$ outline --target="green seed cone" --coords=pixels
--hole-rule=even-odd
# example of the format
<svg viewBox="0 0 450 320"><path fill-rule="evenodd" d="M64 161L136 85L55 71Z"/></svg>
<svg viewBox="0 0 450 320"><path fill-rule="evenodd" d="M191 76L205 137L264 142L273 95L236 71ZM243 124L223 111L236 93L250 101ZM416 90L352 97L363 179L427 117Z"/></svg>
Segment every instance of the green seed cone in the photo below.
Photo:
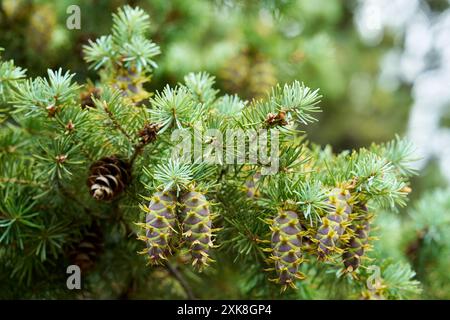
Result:
<svg viewBox="0 0 450 320"><path fill-rule="evenodd" d="M295 288L295 280L305 278L298 270L299 266L303 262L301 246L302 244L301 227L297 213L290 211L280 210L275 218L273 219L271 228L272 232L271 243L272 250L272 255L270 258L275 264L275 268L278 278L273 280L277 283L283 285L283 291L289 286Z"/></svg>
<svg viewBox="0 0 450 320"><path fill-rule="evenodd" d="M204 269L212 259L209 256L209 250L213 247L212 236L212 218L209 207L209 203L203 194L195 191L190 191L181 197L180 201L182 205L182 223L183 237L190 253L192 261L192 265L200 269Z"/></svg>
<svg viewBox="0 0 450 320"><path fill-rule="evenodd" d="M269 61L267 61L262 57L258 57L252 65L249 76L249 89L251 98L264 98L277 83L275 68Z"/></svg>
<svg viewBox="0 0 450 320"><path fill-rule="evenodd" d="M160 264L164 260L166 260L168 255L171 254L171 247L170 242L175 233L175 229L177 224L176 213L176 198L174 194L167 192L156 192L153 196L151 201L148 207L144 208L146 212L146 224L141 224L146 230L145 235L138 238L146 242L147 246L141 253L148 255L150 264Z"/></svg>
<svg viewBox="0 0 450 320"><path fill-rule="evenodd" d="M369 241L370 221L370 216L366 214L355 220L349 228L353 231L353 234L345 248L345 252L343 253L342 257L346 272L352 272L357 270L361 263L361 259L364 255L367 246ZM367 208L365 205L362 210L367 213Z"/></svg>
<svg viewBox="0 0 450 320"><path fill-rule="evenodd" d="M350 197L348 190L339 188L336 188L331 191L329 198L330 210L326 216L322 219L322 223L317 230L316 239L318 243L318 255L320 259L326 259L335 252L339 252L340 250L337 246L339 240L345 240L343 236L346 228L349 223L349 216L352 211L352 207L349 203Z"/></svg>

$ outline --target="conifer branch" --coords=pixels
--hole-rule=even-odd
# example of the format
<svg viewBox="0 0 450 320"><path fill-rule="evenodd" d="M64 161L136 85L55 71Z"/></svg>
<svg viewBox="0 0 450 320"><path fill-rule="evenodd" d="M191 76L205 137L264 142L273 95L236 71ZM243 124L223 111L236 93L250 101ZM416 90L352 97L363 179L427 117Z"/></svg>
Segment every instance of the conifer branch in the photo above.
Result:
<svg viewBox="0 0 450 320"><path fill-rule="evenodd" d="M103 101L102 104L103 110L104 110L111 121L115 129L121 132L130 142L133 140L132 138L125 130L122 126L117 120L113 114L108 107L108 105L106 101Z"/></svg>

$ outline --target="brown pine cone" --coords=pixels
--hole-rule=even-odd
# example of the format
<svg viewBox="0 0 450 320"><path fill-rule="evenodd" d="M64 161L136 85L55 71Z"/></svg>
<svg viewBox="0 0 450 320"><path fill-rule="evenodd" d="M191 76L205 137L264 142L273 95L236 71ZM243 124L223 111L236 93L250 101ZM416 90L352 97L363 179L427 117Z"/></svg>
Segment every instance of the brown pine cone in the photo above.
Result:
<svg viewBox="0 0 450 320"><path fill-rule="evenodd" d="M219 72L219 80L224 90L228 93L233 94L237 94L241 96L245 96L245 88L247 87L247 83L248 75L250 71L250 61L248 56L246 52L242 52L225 63L222 67Z"/></svg>
<svg viewBox="0 0 450 320"><path fill-rule="evenodd" d="M87 181L88 187L89 185L91 195L97 200L111 200L122 192L131 180L131 169L129 163L115 156L105 157L93 163L90 168L89 173L89 177Z"/></svg>

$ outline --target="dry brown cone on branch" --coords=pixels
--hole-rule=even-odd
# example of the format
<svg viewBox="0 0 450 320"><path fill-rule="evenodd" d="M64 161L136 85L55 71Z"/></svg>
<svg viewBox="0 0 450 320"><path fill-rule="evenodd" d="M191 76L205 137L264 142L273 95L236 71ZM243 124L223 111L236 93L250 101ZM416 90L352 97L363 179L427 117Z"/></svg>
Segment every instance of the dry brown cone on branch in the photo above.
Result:
<svg viewBox="0 0 450 320"><path fill-rule="evenodd" d="M288 121L286 119L286 112L284 111L279 111L277 114L273 113L269 113L266 118L266 125L267 127L284 126L288 125Z"/></svg>
<svg viewBox="0 0 450 320"><path fill-rule="evenodd" d="M121 159L116 156L111 156L109 157L105 157L93 163L90 168L87 183L93 198L97 200L111 200L121 193L131 181L131 169L130 164L126 161Z"/></svg>

